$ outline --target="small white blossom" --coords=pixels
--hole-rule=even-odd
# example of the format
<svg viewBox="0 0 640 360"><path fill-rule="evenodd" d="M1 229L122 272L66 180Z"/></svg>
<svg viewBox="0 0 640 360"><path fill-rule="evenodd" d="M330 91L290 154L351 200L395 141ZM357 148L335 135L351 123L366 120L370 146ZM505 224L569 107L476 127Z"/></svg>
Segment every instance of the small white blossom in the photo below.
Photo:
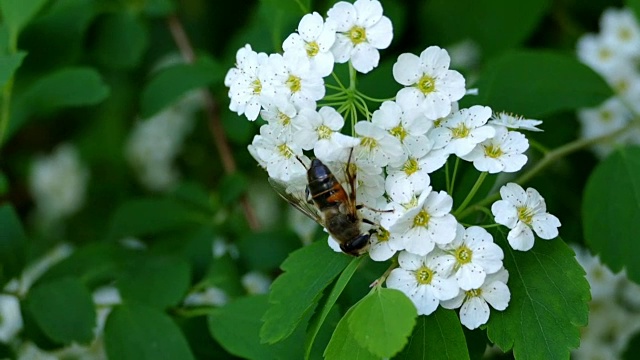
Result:
<svg viewBox="0 0 640 360"><path fill-rule="evenodd" d="M635 57L640 55L640 27L636 19L636 16L631 9L616 9L610 8L605 10L600 20L601 33L604 40L627 57Z"/></svg>
<svg viewBox="0 0 640 360"><path fill-rule="evenodd" d="M494 114L489 123L493 125L502 126L513 129L519 129L539 132L544 131L536 127L537 126L543 123L541 120L527 119L521 116L511 114L505 112L501 112Z"/></svg>
<svg viewBox="0 0 640 360"><path fill-rule="evenodd" d="M525 190L517 184L513 183L509 183L500 188L500 192L502 199L497 201L492 205L491 210L495 218L496 223L504 225L510 229L507 238L511 247L516 250L525 251L529 250L533 247L534 241L533 230L541 239L552 239L558 236L558 228L561 224L557 217L546 212L546 205L544 200L536 190L532 188Z"/></svg>
<svg viewBox="0 0 640 360"><path fill-rule="evenodd" d="M263 294L267 293L271 284L271 279L263 273L256 271L252 271L242 276L241 280L242 286L246 289L248 294Z"/></svg>
<svg viewBox="0 0 640 360"><path fill-rule="evenodd" d="M7 345L23 327L23 321L20 308L20 301L15 296L9 295L0 295L0 340Z"/></svg>
<svg viewBox="0 0 640 360"><path fill-rule="evenodd" d="M406 87L400 90L396 98L413 103L421 109L426 117L433 120L447 116L451 111L452 103L462 98L465 93L465 81L463 76L455 70L449 70L450 58L447 51L436 46L431 46L422 52L419 57L413 54L407 53L401 54L393 67L393 75L395 80Z"/></svg>
<svg viewBox="0 0 640 360"><path fill-rule="evenodd" d="M489 107L476 105L469 108L462 109L452 115L445 118L440 122L439 127L435 128L430 135L436 138L442 137L437 141L442 141L446 143L444 150L459 157L466 155L474 149L476 145L494 136L495 134L495 128L486 124L491 115L491 110Z"/></svg>
<svg viewBox="0 0 640 360"><path fill-rule="evenodd" d="M298 129L294 137L294 141L298 143L304 150L308 150L313 149L316 157L326 161L336 160L345 149L349 149L359 144L361 140L339 133L344 125L344 119L334 108L326 106L317 111L310 109L302 109L295 123Z"/></svg>
<svg viewBox="0 0 640 360"><path fill-rule="evenodd" d="M622 273L615 274L605 265L600 261L599 257L591 254L588 249L573 245L572 247L576 254L576 259L586 272L586 278L590 286L592 301L609 301L616 297L616 293L624 277Z"/></svg>
<svg viewBox="0 0 640 360"><path fill-rule="evenodd" d="M336 63L343 63L351 60L352 65L358 72L367 73L377 66L380 58L378 50L387 48L390 44L393 37L391 21L384 15L380 2L376 0L356 0L353 4L342 1L335 4L328 12L327 22L336 32L336 40L332 48Z"/></svg>
<svg viewBox="0 0 640 360"><path fill-rule="evenodd" d="M369 255L373 261L385 261L391 258L398 251L389 247L389 243L390 233L386 229L380 228L377 233L371 236L370 241Z"/></svg>
<svg viewBox="0 0 640 360"><path fill-rule="evenodd" d="M611 43L606 41L603 37L598 35L589 34L583 36L578 40L577 47L577 55L580 61L581 61L605 77L624 61L620 54L620 50Z"/></svg>
<svg viewBox="0 0 640 360"><path fill-rule="evenodd" d="M305 167L298 161L297 157L305 158L302 153L302 149L292 140L291 136L288 136L284 133L277 133L267 125L263 125L260 129L260 135L256 135L253 140L252 145L258 161L264 163L268 172L270 177L287 182L293 178L305 176L306 172Z"/></svg>
<svg viewBox="0 0 640 360"><path fill-rule="evenodd" d="M383 167L392 162L398 161L403 155L402 145L398 139L383 129L368 121L358 121L355 126L355 132L360 138L360 144L355 148L354 152L358 158L366 159L378 167Z"/></svg>
<svg viewBox="0 0 640 360"><path fill-rule="evenodd" d="M426 256L421 256L407 252L401 252L398 258L399 268L393 269L386 280L386 287L399 290L406 294L412 301L416 307L419 315L428 315L434 312L441 301L448 300L453 298L458 295L459 289L453 277L442 269L441 262L442 260L439 254L435 252Z"/></svg>
<svg viewBox="0 0 640 360"><path fill-rule="evenodd" d="M328 76L332 72L334 63L334 57L331 48L335 41L336 36L335 30L325 23L321 15L316 12L303 16L297 28L297 32L290 34L285 40L283 44L283 50L286 52L293 52L300 56L305 56L309 59L311 66L311 71L322 77Z"/></svg>
<svg viewBox="0 0 640 360"><path fill-rule="evenodd" d="M226 304L229 300L229 298L225 291L216 287L207 287L204 291L191 293L185 298L183 302L185 306L189 307L206 306L222 306Z"/></svg>
<svg viewBox="0 0 640 360"><path fill-rule="evenodd" d="M590 138L602 136L618 130L624 127L631 119L631 113L619 97L612 97L597 107L579 110L577 114L581 125L580 133L583 138ZM603 158L613 150L612 142L605 143L601 142L594 145L593 150ZM629 133L620 135L614 142L623 142L627 137Z"/></svg>
<svg viewBox="0 0 640 360"><path fill-rule="evenodd" d="M460 292L456 297L450 300L441 302L441 304L444 308L453 309L460 307L460 317L461 323L471 330L475 329L484 324L488 321L490 313L489 305L495 309L501 311L505 310L508 306L510 299L510 291L506 284L508 280L508 272L503 267L501 270L493 274L488 275L483 285L478 288Z"/></svg>
<svg viewBox="0 0 640 360"><path fill-rule="evenodd" d="M490 234L483 228L476 226L472 226L466 229L462 225L458 224L455 239L450 243L438 246L447 254L443 255L446 265L450 267L451 272L455 274L456 281L462 290L478 289L484 282L487 274L494 273L502 268L502 261L504 257L503 251L498 245L494 243Z"/></svg>
<svg viewBox="0 0 640 360"><path fill-rule="evenodd" d="M224 83L229 89L230 104L229 106L230 110L235 112L239 115L245 115L251 122L257 118L264 101L262 92L266 74L266 65L268 58L267 53L256 53L248 44L238 50L236 54L236 67L230 69L225 77Z"/></svg>
<svg viewBox="0 0 640 360"><path fill-rule="evenodd" d="M479 144L470 152L462 157L462 159L472 162L477 170L490 173L507 172L515 172L520 170L527 162L527 156L523 154L529 147L528 141L524 135L515 131L508 131L506 127L499 126L495 128L495 135Z"/></svg>
<svg viewBox="0 0 640 360"><path fill-rule="evenodd" d="M260 113L261 117L268 122L272 130L276 133L285 132L289 135L293 136L293 134L297 129L294 125L294 119L298 116L298 112L294 104L283 99L271 99L274 101L269 101L264 104L264 108Z"/></svg>

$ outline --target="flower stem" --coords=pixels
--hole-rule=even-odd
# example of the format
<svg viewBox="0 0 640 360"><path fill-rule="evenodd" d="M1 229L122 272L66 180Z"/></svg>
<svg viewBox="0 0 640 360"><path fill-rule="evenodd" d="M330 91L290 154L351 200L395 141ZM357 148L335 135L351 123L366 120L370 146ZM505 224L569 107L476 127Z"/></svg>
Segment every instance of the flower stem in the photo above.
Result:
<svg viewBox="0 0 640 360"><path fill-rule="evenodd" d="M459 162L460 158L456 157L453 172L451 179L450 187L448 192L451 196L453 194L456 176L457 176L457 171L459 166Z"/></svg>
<svg viewBox="0 0 640 360"><path fill-rule="evenodd" d="M357 94L361 97L367 100L374 102L379 102L381 103L387 101L391 101L395 100L395 96L390 98L384 99L380 99L371 97L357 90L356 89Z"/></svg>
<svg viewBox="0 0 640 360"><path fill-rule="evenodd" d="M473 198L485 179L488 173L486 172L482 172L475 183L470 191L467 195L462 204L454 211L454 215L458 214L466 208L469 203ZM458 218L462 219L462 216Z"/></svg>
<svg viewBox="0 0 640 360"><path fill-rule="evenodd" d="M0 115L0 151L4 144L4 140L7 130L9 126L11 114L10 109L14 80L14 76L12 75L7 82L3 88L2 93ZM13 34L11 31L8 41L8 47L7 47L9 54L15 54L17 51L17 34Z"/></svg>

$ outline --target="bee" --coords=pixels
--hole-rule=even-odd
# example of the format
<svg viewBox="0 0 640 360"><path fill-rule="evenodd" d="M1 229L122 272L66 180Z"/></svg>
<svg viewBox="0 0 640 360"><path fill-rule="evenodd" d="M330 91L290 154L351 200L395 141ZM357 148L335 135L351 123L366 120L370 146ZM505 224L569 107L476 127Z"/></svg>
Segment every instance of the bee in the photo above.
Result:
<svg viewBox="0 0 640 360"><path fill-rule="evenodd" d="M347 192L327 166L320 160L316 158L312 160L308 169L302 160L298 159L307 170L307 176L306 199L302 199L301 196L287 192L286 185L273 178L268 178L271 184L280 196L303 213L324 227L333 238L339 242L341 250L349 255L356 256L362 255L368 250L371 236L377 231L373 228L365 232L361 231L361 223L376 225L371 221L361 217L358 210L364 206L356 204L356 174L352 172L350 164L352 149L345 170L348 189Z"/></svg>

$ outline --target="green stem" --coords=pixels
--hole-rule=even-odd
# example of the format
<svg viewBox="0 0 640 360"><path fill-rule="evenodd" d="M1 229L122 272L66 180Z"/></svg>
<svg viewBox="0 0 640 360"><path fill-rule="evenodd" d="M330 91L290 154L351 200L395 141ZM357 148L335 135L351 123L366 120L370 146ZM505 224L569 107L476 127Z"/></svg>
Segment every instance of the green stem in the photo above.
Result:
<svg viewBox="0 0 640 360"><path fill-rule="evenodd" d="M454 187L457 174L457 172L459 165L460 158L456 156L453 173L451 180L451 182L449 192L450 195L453 195Z"/></svg>
<svg viewBox="0 0 640 360"><path fill-rule="evenodd" d="M4 143L6 132L9 126L10 118L11 114L10 109L12 94L14 80L14 76L12 75L7 82L4 87L2 93L0 116L0 151ZM17 53L17 34L10 32L7 51L8 49L9 54L13 54Z"/></svg>
<svg viewBox="0 0 640 360"><path fill-rule="evenodd" d="M368 96L365 94L361 92L356 90L358 95L363 98L370 101L375 102L379 102L381 103L387 101L391 101L395 100L395 97L384 99L375 98Z"/></svg>
<svg viewBox="0 0 640 360"><path fill-rule="evenodd" d="M464 210L475 195L485 179L488 173L486 172L482 172L475 183L470 191L467 195L463 202L454 212L454 216ZM460 219L462 219L461 216Z"/></svg>
<svg viewBox="0 0 640 360"><path fill-rule="evenodd" d="M341 91L346 91L346 87L343 84L340 79L335 72L332 72L332 76L338 85Z"/></svg>

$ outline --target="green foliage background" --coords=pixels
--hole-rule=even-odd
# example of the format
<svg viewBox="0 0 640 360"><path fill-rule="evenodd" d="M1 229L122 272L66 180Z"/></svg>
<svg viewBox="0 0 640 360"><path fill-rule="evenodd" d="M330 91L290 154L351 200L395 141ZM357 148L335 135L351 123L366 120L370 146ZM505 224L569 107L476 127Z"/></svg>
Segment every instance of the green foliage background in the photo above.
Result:
<svg viewBox="0 0 640 360"><path fill-rule="evenodd" d="M538 290L503 314L493 313L487 328L471 333L462 330L454 312L440 309L430 317L416 317L392 289L368 294L368 285L386 269L368 260L357 263L328 250L320 230L314 238L322 240L306 248L287 222L285 202L272 223L251 229L242 202L254 192L268 192L265 172L258 168L246 149L260 126L230 112L223 77L234 64L236 50L248 42L257 51L276 52L307 10L325 14L333 1L273 0L235 2L199 0L0 0L3 22L0 28L0 81L5 117L0 134L0 288L24 271L24 267L61 242L74 244L76 252L47 271L20 300L26 327L19 336L46 350L60 349L72 343L90 344L96 319L90 293L101 285L115 284L124 299L105 322L105 350L112 359L220 359L224 358L297 359L308 353L311 358L418 358L479 358L487 338L519 358L567 358L570 348L577 346L579 326L586 325L586 281L570 250L562 242L538 244L530 257L506 253L505 264L528 268L528 272L510 277L512 295ZM379 97L391 97L401 86L394 82L390 70L400 52L418 53L430 45L446 46L470 38L478 43L482 56L479 66L462 72L480 95L467 101L544 120L544 132L530 135L542 146L553 149L576 139L579 129L575 109L597 105L612 94L604 80L575 59L575 41L586 32L597 32L599 15L608 6L622 6L623 2L563 0L473 0L383 1L383 7L395 26L392 47L381 52L381 65L358 84L364 93ZM639 283L640 271L634 257L640 249L635 238L640 231L640 151L633 147L620 150L601 163L586 150L560 158L527 183L544 195L549 210L562 220L561 236L567 243L588 243L614 271L626 267L630 278ZM124 156L125 139L135 122L150 117L169 106L189 90L207 87L214 103L209 112L202 110L178 160L183 182L167 194L152 193L140 186ZM83 210L66 220L62 231L41 232L29 220L34 207L27 185L29 169L35 155L49 152L60 142L74 142L92 174ZM224 289L231 301L226 307L191 311L181 304L189 290L209 286ZM183 28L197 59L155 72L151 71L164 55L186 53L172 33L178 25ZM248 296L240 283L240 276L255 269L277 278L269 295ZM239 258L210 256L214 238L225 238L239 248ZM224 166L216 143L221 137L227 140L236 170ZM141 239L149 248L143 252L122 247L118 240L131 236ZM394 319L385 326L366 322L380 319L366 316L369 311L383 317L388 310ZM458 192L468 191L476 178L465 178L463 169ZM371 328L371 338L359 338L358 326ZM12 347L1 345L0 356L14 357ZM553 302L557 295L567 301L561 306ZM556 319L564 321L563 326L549 326ZM555 338L542 344L536 339ZM636 0L628 4L640 10Z"/></svg>

